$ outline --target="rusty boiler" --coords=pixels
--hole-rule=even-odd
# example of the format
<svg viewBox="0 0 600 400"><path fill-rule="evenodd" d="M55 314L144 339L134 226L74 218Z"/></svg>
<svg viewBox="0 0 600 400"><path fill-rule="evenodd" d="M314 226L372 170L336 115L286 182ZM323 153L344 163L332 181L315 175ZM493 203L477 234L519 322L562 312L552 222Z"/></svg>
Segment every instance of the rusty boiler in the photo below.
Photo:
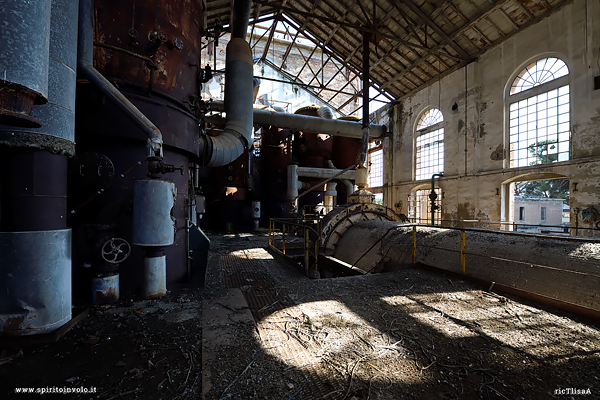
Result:
<svg viewBox="0 0 600 400"><path fill-rule="evenodd" d="M330 135L306 132L297 132L294 137L293 150L294 159L300 167L328 168L326 161L331 159L333 140ZM315 207L322 206L325 202L325 184L315 190L300 198L298 205L301 210L305 206L314 210ZM332 118L331 111L327 107L307 106L296 110L294 114L304 115L318 117ZM318 184L320 180L306 180L309 187ZM328 110L324 113L323 114L323 110Z"/></svg>
<svg viewBox="0 0 600 400"><path fill-rule="evenodd" d="M287 188L287 169L289 164L293 161L292 156L292 133L288 128L282 129L274 126L268 127L263 125L262 129L260 148L260 166L261 188L264 215L270 218L282 218L287 216L287 200L286 196Z"/></svg>
<svg viewBox="0 0 600 400"><path fill-rule="evenodd" d="M158 179L174 183L174 205L172 209L175 236L173 244L157 250L156 257L167 256L166 279L167 284L185 280L190 274L188 244L190 209L189 195L194 189L191 185L190 163L197 163L204 152L196 111L201 82L200 50L203 27L203 0L149 0L143 1L95 0L93 12L93 67L105 77L162 132L164 162L172 166L171 171ZM79 79L77 89L77 111L76 128L78 156L88 155L86 164L73 165L70 171L71 182L84 181L86 185L70 186L69 209L78 211L70 217L80 241L84 240L86 226L109 225L115 227L115 236L131 242L133 227L133 209L132 203L134 182L148 178L148 165L145 152L147 137L130 118L93 85L84 79ZM141 290L144 263L142 250L134 245L130 257L121 264L121 289L123 293ZM95 164L94 159L109 159L115 174L108 187L96 176L107 172ZM97 256L84 252L77 252L74 256L77 268Z"/></svg>

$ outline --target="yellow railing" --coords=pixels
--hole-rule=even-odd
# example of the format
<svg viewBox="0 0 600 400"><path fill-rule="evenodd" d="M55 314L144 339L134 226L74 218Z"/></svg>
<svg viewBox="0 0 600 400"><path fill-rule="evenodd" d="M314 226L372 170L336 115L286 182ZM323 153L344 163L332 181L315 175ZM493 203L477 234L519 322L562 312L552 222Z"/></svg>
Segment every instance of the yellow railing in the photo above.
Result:
<svg viewBox="0 0 600 400"><path fill-rule="evenodd" d="M287 219L271 219L269 222L269 246L276 251L285 256L291 258L302 258L302 263L307 275L310 270L317 270L320 243L321 219L299 218L289 218Z"/></svg>

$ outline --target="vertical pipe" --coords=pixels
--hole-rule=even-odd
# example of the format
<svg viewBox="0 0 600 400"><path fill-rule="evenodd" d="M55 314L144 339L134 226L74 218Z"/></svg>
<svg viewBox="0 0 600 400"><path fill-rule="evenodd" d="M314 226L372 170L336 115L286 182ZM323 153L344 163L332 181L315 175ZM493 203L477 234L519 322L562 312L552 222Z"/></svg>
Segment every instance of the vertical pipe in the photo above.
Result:
<svg viewBox="0 0 600 400"><path fill-rule="evenodd" d="M431 200L431 226L435 225L435 211L437 210L437 206L435 205L435 201L437 197L437 195L435 192L435 177L442 177L444 173L439 173L437 174L433 174L431 180L431 192L429 196Z"/></svg>
<svg viewBox="0 0 600 400"><path fill-rule="evenodd" d="M460 247L460 252L461 268L461 272L463 275L466 274L465 252L465 231L461 229L460 236L461 240Z"/></svg>
<svg viewBox="0 0 600 400"><path fill-rule="evenodd" d="M366 160L369 138L369 90L370 68L370 61L369 57L370 49L369 44L371 36L370 32L365 32L363 35L363 100L362 108L363 106L362 124L363 134L362 139L361 152L359 162L361 167L366 167Z"/></svg>
<svg viewBox="0 0 600 400"><path fill-rule="evenodd" d="M417 231L417 227L415 226L413 226L412 233L412 260L413 264L416 263L416 244L417 234L416 236Z"/></svg>

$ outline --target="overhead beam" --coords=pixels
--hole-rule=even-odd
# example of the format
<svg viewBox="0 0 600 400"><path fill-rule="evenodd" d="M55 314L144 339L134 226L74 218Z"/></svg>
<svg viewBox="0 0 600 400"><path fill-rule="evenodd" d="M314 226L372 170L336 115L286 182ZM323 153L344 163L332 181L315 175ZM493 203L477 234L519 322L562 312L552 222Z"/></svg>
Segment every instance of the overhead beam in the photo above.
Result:
<svg viewBox="0 0 600 400"><path fill-rule="evenodd" d="M415 4L410 0L399 0L416 14L428 25L449 45L466 61L472 61L472 59L466 51L455 42L436 24Z"/></svg>

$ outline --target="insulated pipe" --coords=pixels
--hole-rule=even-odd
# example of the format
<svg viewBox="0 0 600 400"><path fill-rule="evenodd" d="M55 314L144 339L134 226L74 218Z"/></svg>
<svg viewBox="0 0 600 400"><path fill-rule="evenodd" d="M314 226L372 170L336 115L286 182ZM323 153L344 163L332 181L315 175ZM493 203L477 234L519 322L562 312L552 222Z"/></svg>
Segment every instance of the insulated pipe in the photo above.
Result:
<svg viewBox="0 0 600 400"><path fill-rule="evenodd" d="M287 198L290 205L292 209L296 210L296 200L298 196L299 183L298 178L298 164L289 164L288 167L287 181L288 185L287 192Z"/></svg>
<svg viewBox="0 0 600 400"><path fill-rule="evenodd" d="M352 182L350 180L346 179L340 179L342 183L346 186L347 194L348 195L349 195L354 192L354 186ZM331 160L327 160L327 162L328 166L332 169L337 169Z"/></svg>
<svg viewBox="0 0 600 400"><path fill-rule="evenodd" d="M231 38L240 38L245 40L247 33L252 4L252 0L235 0L233 6L231 33Z"/></svg>
<svg viewBox="0 0 600 400"><path fill-rule="evenodd" d="M371 36L369 32L364 32L363 37L363 98L362 137L362 143L359 164L361 168L366 168L366 162L369 138L370 134L369 127L369 90L370 68L370 62L369 55L370 49L369 44Z"/></svg>
<svg viewBox="0 0 600 400"><path fill-rule="evenodd" d="M350 138L361 139L363 136L363 131L360 123L356 122L339 120L331 120L319 117L316 117L253 109L253 121L255 125L273 126L312 133L318 133ZM379 125L369 124L371 138L384 136L387 132L385 126ZM224 119L219 115L206 115L205 122L215 124L224 124ZM225 107L222 102L211 102L209 106L212 111L225 112Z"/></svg>
<svg viewBox="0 0 600 400"><path fill-rule="evenodd" d="M212 151L206 165L210 167L224 166L236 160L244 151L245 147L250 146L252 142L253 120L253 67L251 50L249 44L242 38L232 38L227 46L226 55L225 101L226 121L224 130L219 136L206 138L212 143Z"/></svg>
<svg viewBox="0 0 600 400"><path fill-rule="evenodd" d="M79 17L78 60L78 68L92 84L96 87L126 114L148 137L147 156L162 156L162 135L159 129L112 84L99 72L93 66L93 32L94 10L94 0L80 0Z"/></svg>
<svg viewBox="0 0 600 400"><path fill-rule="evenodd" d="M329 120L333 119L333 114L332 110L328 107L326 106L322 106L317 110L317 114L322 118L329 119Z"/></svg>
<svg viewBox="0 0 600 400"><path fill-rule="evenodd" d="M318 168L308 167L297 167L297 172L298 176L313 178L329 178L333 177L337 175L337 179L346 179L355 180L355 171L349 171L343 172L343 170L335 169Z"/></svg>

